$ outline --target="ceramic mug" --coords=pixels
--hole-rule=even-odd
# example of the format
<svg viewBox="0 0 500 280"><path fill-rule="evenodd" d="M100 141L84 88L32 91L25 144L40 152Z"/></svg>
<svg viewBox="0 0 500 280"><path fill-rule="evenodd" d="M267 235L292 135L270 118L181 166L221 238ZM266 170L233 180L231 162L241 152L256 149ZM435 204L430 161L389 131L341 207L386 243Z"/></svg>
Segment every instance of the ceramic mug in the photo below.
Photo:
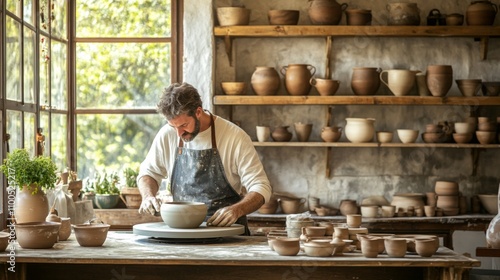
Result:
<svg viewBox="0 0 500 280"><path fill-rule="evenodd" d="M266 126L256 126L256 130L257 138L259 142L265 142L269 140L271 134L270 127Z"/></svg>
<svg viewBox="0 0 500 280"><path fill-rule="evenodd" d="M400 69L394 69L390 70L383 70L380 74L380 79L390 90L394 95L399 96L403 96L408 95L415 84L415 78L416 72L415 71Z"/></svg>

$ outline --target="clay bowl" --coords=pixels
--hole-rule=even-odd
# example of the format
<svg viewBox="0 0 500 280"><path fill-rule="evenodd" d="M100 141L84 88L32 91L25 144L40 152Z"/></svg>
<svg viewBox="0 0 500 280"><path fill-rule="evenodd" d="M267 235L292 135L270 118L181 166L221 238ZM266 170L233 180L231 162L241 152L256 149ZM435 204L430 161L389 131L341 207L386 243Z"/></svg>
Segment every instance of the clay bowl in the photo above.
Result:
<svg viewBox="0 0 500 280"><path fill-rule="evenodd" d="M275 252L276 251L279 255L284 256L293 256L297 255L300 250L300 243L299 238L292 238L285 237L281 238L277 238L272 241L272 245Z"/></svg>
<svg viewBox="0 0 500 280"><path fill-rule="evenodd" d="M246 83L244 82L221 82L221 87L223 92L227 95L244 95L246 92Z"/></svg>
<svg viewBox="0 0 500 280"><path fill-rule="evenodd" d="M304 251L307 256L318 257L327 257L332 255L334 250L334 246L330 242L332 241L330 240L315 240L308 242L304 243Z"/></svg>
<svg viewBox="0 0 500 280"><path fill-rule="evenodd" d="M483 95L488 96L498 96L500 93L500 82L483 82L481 87Z"/></svg>
<svg viewBox="0 0 500 280"><path fill-rule="evenodd" d="M481 79L457 79L456 82L459 89L463 96L470 97L477 95L478 92L481 87L482 81Z"/></svg>
<svg viewBox="0 0 500 280"><path fill-rule="evenodd" d="M325 236L326 231L326 227L322 226L306 226L308 227L304 227L304 233L311 237Z"/></svg>
<svg viewBox="0 0 500 280"><path fill-rule="evenodd" d="M435 191L436 195L441 196L457 196L459 193L459 186L457 182L449 181L436 181L435 184Z"/></svg>
<svg viewBox="0 0 500 280"><path fill-rule="evenodd" d="M273 214L276 212L279 205L279 204L276 198L272 197L271 197L269 201L265 203L258 209L258 213L263 214Z"/></svg>
<svg viewBox="0 0 500 280"><path fill-rule="evenodd" d="M435 246L435 240L431 239L415 239L415 250L419 256L424 257L430 257L435 254L438 248L438 247Z"/></svg>
<svg viewBox="0 0 500 280"><path fill-rule="evenodd" d="M493 122L482 122L477 124L477 130L482 131L492 131L492 132L496 131L497 125L497 123Z"/></svg>
<svg viewBox="0 0 500 280"><path fill-rule="evenodd" d="M478 196L481 202L481 203L488 213L496 215L497 213L498 215L498 195L494 194L479 194Z"/></svg>
<svg viewBox="0 0 500 280"><path fill-rule="evenodd" d="M473 133L475 129L475 125L473 123L469 122L455 122L454 125L455 132L460 134L469 133Z"/></svg>
<svg viewBox="0 0 500 280"><path fill-rule="evenodd" d="M297 25L299 18L299 11L297 10L269 10L268 12L268 16L269 24L272 25Z"/></svg>
<svg viewBox="0 0 500 280"><path fill-rule="evenodd" d="M322 206L320 207L315 207L315 212L316 212L318 216L326 216L330 214L330 211L331 209L327 207ZM324 233L327 235L329 234Z"/></svg>
<svg viewBox="0 0 500 280"><path fill-rule="evenodd" d="M18 223L15 227L16 231L16 235L17 241L22 248L29 249L45 249L52 248L57 241L59 229L61 224L54 222L32 222L28 223Z"/></svg>
<svg viewBox="0 0 500 280"><path fill-rule="evenodd" d="M221 7L217 9L217 17L220 25L223 26L246 25L250 24L249 23L251 10L241 7Z"/></svg>
<svg viewBox="0 0 500 280"><path fill-rule="evenodd" d="M379 208L378 206L374 205L365 205L361 206L361 214L363 217L370 218L375 218L378 216Z"/></svg>
<svg viewBox="0 0 500 280"><path fill-rule="evenodd" d="M422 136L422 140L426 143L442 143L446 141L446 135L443 133L431 133L425 132L427 133L422 133L421 138Z"/></svg>
<svg viewBox="0 0 500 280"><path fill-rule="evenodd" d="M7 248L8 247L9 239L10 234L6 232L0 232L0 252L4 252Z"/></svg>
<svg viewBox="0 0 500 280"><path fill-rule="evenodd" d="M376 133L377 141L381 143L388 143L392 142L393 136L393 132L385 131L379 131L377 132Z"/></svg>
<svg viewBox="0 0 500 280"><path fill-rule="evenodd" d="M161 205L160 213L163 220L169 227L174 228L198 228L205 219L207 215L207 207L204 203L198 202L167 202Z"/></svg>
<svg viewBox="0 0 500 280"><path fill-rule="evenodd" d="M476 131L476 136L479 142L484 145L494 143L496 137L496 133L495 132L487 131Z"/></svg>
<svg viewBox="0 0 500 280"><path fill-rule="evenodd" d="M446 16L446 25L449 26L459 26L463 25L464 21L464 15L456 13L454 13Z"/></svg>
<svg viewBox="0 0 500 280"><path fill-rule="evenodd" d="M73 229L75 234L76 239L80 246L85 247L98 247L102 246L105 241L107 237L108 229L109 231L110 225L108 224L80 224L78 225L73 225Z"/></svg>
<svg viewBox="0 0 500 280"><path fill-rule="evenodd" d="M372 19L372 15L371 10L359 9L348 9L345 11L346 15L346 21L347 25L359 25L363 26L366 25L371 25Z"/></svg>
<svg viewBox="0 0 500 280"><path fill-rule="evenodd" d="M418 136L419 131L418 130L408 129L398 129L397 132L398 136L402 143L414 143L416 140Z"/></svg>
<svg viewBox="0 0 500 280"><path fill-rule="evenodd" d="M473 136L473 133L453 133L453 138L456 143L460 144L464 144L468 143L472 140Z"/></svg>
<svg viewBox="0 0 500 280"><path fill-rule="evenodd" d="M426 127L426 131L424 132L429 133L441 133L443 132L442 127L441 125L433 124L427 124Z"/></svg>
<svg viewBox="0 0 500 280"><path fill-rule="evenodd" d="M439 208L445 209L454 208L458 208L459 202L458 196L454 195L448 195L450 196L444 195L438 195L437 198L437 205L435 205Z"/></svg>
<svg viewBox="0 0 500 280"><path fill-rule="evenodd" d="M479 123L481 123L490 122L490 118L488 117L477 117L478 124Z"/></svg>
<svg viewBox="0 0 500 280"><path fill-rule="evenodd" d="M405 256L407 251L407 240L404 238L394 238L390 237L388 238L384 238L384 244L386 252L389 257L397 258L401 258Z"/></svg>

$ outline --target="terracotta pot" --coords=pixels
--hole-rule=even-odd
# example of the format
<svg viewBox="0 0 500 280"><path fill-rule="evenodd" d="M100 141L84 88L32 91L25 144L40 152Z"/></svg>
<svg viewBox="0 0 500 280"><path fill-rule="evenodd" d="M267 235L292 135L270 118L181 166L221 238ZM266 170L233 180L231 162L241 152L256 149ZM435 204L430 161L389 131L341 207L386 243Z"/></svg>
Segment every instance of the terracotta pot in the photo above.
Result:
<svg viewBox="0 0 500 280"><path fill-rule="evenodd" d="M464 15L456 13L454 13L452 14L446 15L446 25L451 26L459 26L463 25L464 19Z"/></svg>
<svg viewBox="0 0 500 280"><path fill-rule="evenodd" d="M108 224L82 224L80 225L74 225L73 227L75 234L76 239L80 246L85 247L98 247L102 246L106 239L107 235L110 225Z"/></svg>
<svg viewBox="0 0 500 280"><path fill-rule="evenodd" d="M329 79L313 78L311 78L309 82L311 85L315 87L318 92L321 96L327 96L334 95L337 91L339 87L341 81Z"/></svg>
<svg viewBox="0 0 500 280"><path fill-rule="evenodd" d="M427 68L426 80L428 88L432 95L432 96L441 97L446 95L451 87L453 83L453 73L451 65L429 65Z"/></svg>
<svg viewBox="0 0 500 280"><path fill-rule="evenodd" d="M271 138L276 142L286 142L290 141L292 137L292 133L288 131L288 127L290 126L279 126L281 127L276 127L271 134Z"/></svg>
<svg viewBox="0 0 500 280"><path fill-rule="evenodd" d="M349 228L345 227L334 227L334 237L337 237L343 240L348 239L349 239Z"/></svg>
<svg viewBox="0 0 500 280"><path fill-rule="evenodd" d="M398 209L402 208L405 211L407 211L407 208L410 206L415 208L424 206L423 195L418 193L401 193L399 194L395 194L391 203L391 205L394 205Z"/></svg>
<svg viewBox="0 0 500 280"><path fill-rule="evenodd" d="M304 204L305 200L304 198L299 198L295 199L291 198L281 198L279 199L278 199L281 209L284 214L295 214L299 212L301 206Z"/></svg>
<svg viewBox="0 0 500 280"><path fill-rule="evenodd" d="M309 0L309 5L308 14L311 21L313 25L338 25L340 21L342 16L342 12L348 7L347 3L340 4L334 0Z"/></svg>
<svg viewBox="0 0 500 280"><path fill-rule="evenodd" d="M347 215L346 216L346 222L349 228L358 228L361 226L362 222L362 216L359 214L349 214Z"/></svg>
<svg viewBox="0 0 500 280"><path fill-rule="evenodd" d="M435 244L435 240L431 239L415 239L415 249L418 255L422 257L430 257L436 252L438 248L436 248Z"/></svg>
<svg viewBox="0 0 500 280"><path fill-rule="evenodd" d="M403 238L385 238L384 243L385 249L389 257L397 258L401 258L405 256L407 249L407 240Z"/></svg>
<svg viewBox="0 0 500 280"><path fill-rule="evenodd" d="M256 69L253 73L251 77L251 85L254 92L258 95L264 96L271 95L275 95L279 89L280 85L280 78L278 73L275 68L271 67L256 67Z"/></svg>
<svg viewBox="0 0 500 280"><path fill-rule="evenodd" d="M371 25L372 19L372 15L371 10L357 9L348 9L345 11L346 15L346 21L347 25L363 26L367 25Z"/></svg>
<svg viewBox="0 0 500 280"><path fill-rule="evenodd" d="M39 186L32 185L30 186L24 186L22 190L18 190L15 199L14 211L15 215L16 223L44 222L49 213L49 205L48 200L46 195L43 191ZM36 190L35 194L31 193Z"/></svg>
<svg viewBox="0 0 500 280"><path fill-rule="evenodd" d="M47 222L16 223L15 227L16 233L16 238L18 243L22 248L29 249L47 249L52 248L57 241L58 236L58 232L61 224L53 222Z"/></svg>
<svg viewBox="0 0 500 280"><path fill-rule="evenodd" d="M340 204L339 209L342 215L346 216L350 214L357 214L358 212L358 207L356 201L357 200L353 200L345 199L346 200L341 200Z"/></svg>
<svg viewBox="0 0 500 280"><path fill-rule="evenodd" d="M246 25L250 24L249 23L251 10L241 7L221 7L217 9L217 17L220 25L223 26Z"/></svg>
<svg viewBox="0 0 500 280"><path fill-rule="evenodd" d="M468 25L493 25L498 9L497 5L488 1L473 1L469 6L466 11L466 21Z"/></svg>
<svg viewBox="0 0 500 280"><path fill-rule="evenodd" d="M318 237L325 236L326 231L326 227L322 226L306 226L308 227L303 227L302 230L303 234L304 234L310 237Z"/></svg>
<svg viewBox="0 0 500 280"><path fill-rule="evenodd" d="M385 6L389 12L389 16L388 25L405 25L416 26L420 25L420 11L418 7L417 8L417 3L390 3Z"/></svg>
<svg viewBox="0 0 500 280"><path fill-rule="evenodd" d="M336 142L340 139L342 132L342 128L340 127L324 127L322 129L320 137L321 137L323 141L328 142Z"/></svg>
<svg viewBox="0 0 500 280"><path fill-rule="evenodd" d="M361 245L361 250L363 255L367 258L375 258L378 256L379 252L379 242L380 242L379 238L362 238L360 239Z"/></svg>
<svg viewBox="0 0 500 280"><path fill-rule="evenodd" d="M376 218L380 209L379 206L373 205L363 205L359 208L361 208L361 214L363 217L370 218Z"/></svg>
<svg viewBox="0 0 500 280"><path fill-rule="evenodd" d="M310 80L315 73L316 70L314 66L306 64L290 64L287 66L283 66L280 71L285 78L285 87L287 91L290 95L309 95L311 87Z"/></svg>
<svg viewBox="0 0 500 280"><path fill-rule="evenodd" d="M351 81L351 87L355 95L374 95L378 90L380 86L380 80L379 73L382 69L371 67L355 67L353 69Z"/></svg>
<svg viewBox="0 0 500 280"><path fill-rule="evenodd" d="M268 13L268 20L270 25L297 25L299 18L299 10L269 10Z"/></svg>
<svg viewBox="0 0 500 280"><path fill-rule="evenodd" d="M334 246L330 243L330 240L324 241L325 242L317 241L313 241L305 243L304 244L304 251L307 256L318 257L327 257L332 255L334 250Z"/></svg>
<svg viewBox="0 0 500 280"><path fill-rule="evenodd" d="M458 208L459 204L459 201L458 196L454 195L438 195L437 198L437 207L440 208L445 209L454 208Z"/></svg>
<svg viewBox="0 0 500 280"><path fill-rule="evenodd" d="M415 76L416 75L415 71L400 69L394 69L390 70L385 70L380 73L380 79L382 83L386 85L395 96L404 96L409 94L411 90L414 86L416 81Z"/></svg>
<svg viewBox="0 0 500 280"><path fill-rule="evenodd" d="M373 139L375 131L374 126L375 119L371 118L346 118L345 134L347 139L353 143L358 143L371 142Z"/></svg>
<svg viewBox="0 0 500 280"><path fill-rule="evenodd" d="M140 193L138 188L133 188L125 187L121 189L120 199L124 202L127 207L127 208L134 209L139 209L140 206L142 202L142 197Z"/></svg>
<svg viewBox="0 0 500 280"><path fill-rule="evenodd" d="M439 196L457 196L459 193L459 186L457 182L451 181L436 181L435 184L435 194Z"/></svg>
<svg viewBox="0 0 500 280"><path fill-rule="evenodd" d="M299 123L294 123L294 127L298 142L307 142L309 139L310 135L312 131L312 124L306 124L298 122Z"/></svg>

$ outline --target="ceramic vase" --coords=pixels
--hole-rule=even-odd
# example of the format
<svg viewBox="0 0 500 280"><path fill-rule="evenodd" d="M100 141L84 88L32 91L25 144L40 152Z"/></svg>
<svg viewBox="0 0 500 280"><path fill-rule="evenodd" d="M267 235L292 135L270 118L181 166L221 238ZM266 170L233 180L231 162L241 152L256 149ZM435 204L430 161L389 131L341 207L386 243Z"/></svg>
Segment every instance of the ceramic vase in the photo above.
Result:
<svg viewBox="0 0 500 280"><path fill-rule="evenodd" d="M311 87L310 80L314 74L316 70L314 66L306 64L290 64L287 66L283 66L280 71L285 78L285 87L287 91L290 95L309 95Z"/></svg>
<svg viewBox="0 0 500 280"><path fill-rule="evenodd" d="M453 71L451 65L429 65L427 68L426 79L427 85L429 90L432 95L436 97L442 97L446 95L451 87L453 83Z"/></svg>
<svg viewBox="0 0 500 280"><path fill-rule="evenodd" d="M340 139L342 132L341 134L342 128L340 127L324 127L322 129L320 137L321 137L323 141L328 142L336 142Z"/></svg>
<svg viewBox="0 0 500 280"><path fill-rule="evenodd" d="M344 3L340 4L335 0L310 0L309 4L308 14L312 24L315 25L338 25L340 21L342 16L342 12L347 8L348 4Z"/></svg>
<svg viewBox="0 0 500 280"><path fill-rule="evenodd" d="M49 213L49 205L47 196L39 186L32 185L30 186L24 186L21 191L18 189L15 199L14 212L16 223L44 222ZM36 190L36 193L32 193Z"/></svg>
<svg viewBox="0 0 500 280"><path fill-rule="evenodd" d="M499 210L499 214L496 215L491 221L486 232L486 239L488 246L489 247L497 249L500 249L500 212ZM500 187L499 185L498 196L498 209L500 209Z"/></svg>
<svg viewBox="0 0 500 280"><path fill-rule="evenodd" d="M271 95L275 95L278 91L280 86L280 78L278 73L275 68L271 67L256 67L256 69L253 73L251 77L251 86L256 95L265 96Z"/></svg>
<svg viewBox="0 0 500 280"><path fill-rule="evenodd" d="M286 142L290 141L292 137L292 133L288 131L288 126L278 126L280 127L276 127L271 134L271 138L276 142Z"/></svg>
<svg viewBox="0 0 500 280"><path fill-rule="evenodd" d="M347 139L353 143L371 142L373 139L375 131L374 126L375 119L369 118L346 118L345 134Z"/></svg>
<svg viewBox="0 0 500 280"><path fill-rule="evenodd" d="M473 1L468 7L466 11L466 19L467 25L493 25L498 9L497 5L488 1Z"/></svg>
<svg viewBox="0 0 500 280"><path fill-rule="evenodd" d="M306 142L308 141L312 131L312 124L306 124L298 122L300 123L294 123L294 128L296 133L297 139L300 142Z"/></svg>
<svg viewBox="0 0 500 280"><path fill-rule="evenodd" d="M380 82L379 73L382 69L371 67L355 67L353 69L351 81L351 87L355 95L374 95L378 90L380 86Z"/></svg>
<svg viewBox="0 0 500 280"><path fill-rule="evenodd" d="M264 142L268 141L271 134L270 128L267 126L256 126L256 130L257 140L260 142Z"/></svg>
<svg viewBox="0 0 500 280"><path fill-rule="evenodd" d="M341 200L340 204L339 209L342 215L346 216L350 214L357 214L358 212L358 207L356 201L354 200L344 199L346 200Z"/></svg>

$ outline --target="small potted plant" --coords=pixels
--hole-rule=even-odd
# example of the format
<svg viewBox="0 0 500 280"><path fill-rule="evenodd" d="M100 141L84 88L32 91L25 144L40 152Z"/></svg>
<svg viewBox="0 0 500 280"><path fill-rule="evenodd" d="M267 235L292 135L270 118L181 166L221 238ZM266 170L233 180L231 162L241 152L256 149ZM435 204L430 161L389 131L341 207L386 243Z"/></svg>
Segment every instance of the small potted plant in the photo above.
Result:
<svg viewBox="0 0 500 280"><path fill-rule="evenodd" d="M94 202L96 206L101 209L109 209L114 208L117 204L120 198L119 197L120 191L118 187L119 181L119 176L115 173L108 174L104 172L104 175L96 174L93 180L90 180L87 186L87 190L92 190L95 194Z"/></svg>
<svg viewBox="0 0 500 280"><path fill-rule="evenodd" d="M27 150L23 149L15 149L12 153L8 153L6 158L0 167L0 171L6 176L9 187L7 194L15 194L14 214L17 223L38 222L44 222L49 212L49 206L47 197L45 191L55 188L55 184L57 180L57 168L50 157L40 156L32 158L29 155Z"/></svg>
<svg viewBox="0 0 500 280"><path fill-rule="evenodd" d="M120 196L123 201L128 208L134 209L138 209L142 202L142 197L139 191L137 183L137 177L139 172L138 168L127 167L123 172L123 174L125 181L125 185L121 188L121 192Z"/></svg>

